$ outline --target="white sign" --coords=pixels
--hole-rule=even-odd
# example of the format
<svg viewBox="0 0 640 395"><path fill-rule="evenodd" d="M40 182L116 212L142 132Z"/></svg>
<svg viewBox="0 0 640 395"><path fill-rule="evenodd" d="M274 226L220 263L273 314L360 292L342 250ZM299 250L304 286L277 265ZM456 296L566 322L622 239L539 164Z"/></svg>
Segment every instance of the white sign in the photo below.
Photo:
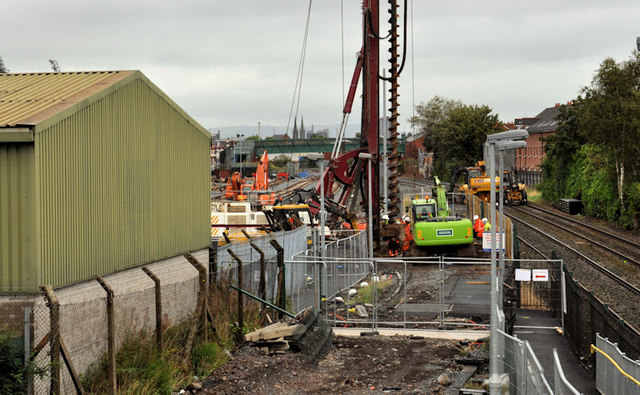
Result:
<svg viewBox="0 0 640 395"><path fill-rule="evenodd" d="M491 250L491 232L484 232L483 234L482 241L482 245L483 251L488 252L492 251ZM496 233L496 245L498 252L500 248L500 243L503 251L505 249L505 245L504 238L501 237L501 235L504 235L504 232L500 233ZM502 239L502 243L501 244L501 239Z"/></svg>
<svg viewBox="0 0 640 395"><path fill-rule="evenodd" d="M516 281L524 281L526 282L531 281L531 269L516 269L515 272L515 277Z"/></svg>
<svg viewBox="0 0 640 395"><path fill-rule="evenodd" d="M549 280L548 275L548 269L533 269L532 272L532 277L533 281L547 281Z"/></svg>

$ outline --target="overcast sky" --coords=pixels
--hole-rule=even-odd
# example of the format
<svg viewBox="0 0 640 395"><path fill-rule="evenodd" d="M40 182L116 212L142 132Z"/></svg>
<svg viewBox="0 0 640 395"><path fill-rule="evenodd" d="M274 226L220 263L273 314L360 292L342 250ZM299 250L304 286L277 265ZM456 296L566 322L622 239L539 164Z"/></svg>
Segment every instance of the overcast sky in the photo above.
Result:
<svg viewBox="0 0 640 395"><path fill-rule="evenodd" d="M71 0L48 1L4 0L0 52L6 66L12 72L51 71L48 59L57 59L62 71L138 69L206 128L242 125L287 125L293 97L308 8L308 0L208 0L156 1L114 0L103 2ZM406 119L412 115L412 106L438 95L470 104L487 104L505 121L536 114L557 102L566 102L577 96L581 87L587 85L603 59L610 56L620 62L628 58L640 33L640 1L611 0L607 1L579 0L532 1L502 0L408 0L410 17L413 3L413 30L409 24L407 65L400 79L401 130L410 130ZM312 5L303 82L298 113L304 116L305 126L340 123L343 97L342 46L344 41L344 81L348 85L355 63L355 56L361 45L361 0L315 0ZM360 102L356 100L351 123L359 123ZM380 1L385 18L388 2Z"/></svg>

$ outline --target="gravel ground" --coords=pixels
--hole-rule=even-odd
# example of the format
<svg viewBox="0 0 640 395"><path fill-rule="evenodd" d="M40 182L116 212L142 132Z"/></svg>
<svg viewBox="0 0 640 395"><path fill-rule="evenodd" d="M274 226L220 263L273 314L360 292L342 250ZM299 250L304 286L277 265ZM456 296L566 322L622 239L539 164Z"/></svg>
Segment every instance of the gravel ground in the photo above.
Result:
<svg viewBox="0 0 640 395"><path fill-rule="evenodd" d="M587 289L593 291L598 298L604 303L609 305L611 309L617 313L631 325L636 328L640 328L640 304L638 298L575 256L572 252L568 251L556 244L551 242L545 237L538 234L525 226L518 227L518 234L529 242L536 246L544 253L551 257L552 250L562 259L574 278L580 282ZM531 255L522 257L535 258L539 258L539 256Z"/></svg>
<svg viewBox="0 0 640 395"><path fill-rule="evenodd" d="M200 393L211 394L235 394L239 393L278 394L320 393L361 394L397 393L404 394L444 394L450 383L463 368L453 361L458 356L459 342L396 336L392 337L366 337L356 338L335 338L333 350L316 366L309 365L302 354L294 353L266 356L253 347L243 347L236 352L233 359L204 380Z"/></svg>

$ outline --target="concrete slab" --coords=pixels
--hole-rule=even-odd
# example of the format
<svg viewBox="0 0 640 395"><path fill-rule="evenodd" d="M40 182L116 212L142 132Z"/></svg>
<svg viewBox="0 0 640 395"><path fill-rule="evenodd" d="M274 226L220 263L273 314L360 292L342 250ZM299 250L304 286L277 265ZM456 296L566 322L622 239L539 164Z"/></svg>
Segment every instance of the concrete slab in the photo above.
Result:
<svg viewBox="0 0 640 395"><path fill-rule="evenodd" d="M438 339L459 340L476 340L490 336L489 335L489 331L483 330L437 330L415 329L398 329L378 328L378 332L380 336L408 336L428 338ZM363 332L370 332L370 329L364 328L333 328L334 334L336 336L351 337L360 337Z"/></svg>

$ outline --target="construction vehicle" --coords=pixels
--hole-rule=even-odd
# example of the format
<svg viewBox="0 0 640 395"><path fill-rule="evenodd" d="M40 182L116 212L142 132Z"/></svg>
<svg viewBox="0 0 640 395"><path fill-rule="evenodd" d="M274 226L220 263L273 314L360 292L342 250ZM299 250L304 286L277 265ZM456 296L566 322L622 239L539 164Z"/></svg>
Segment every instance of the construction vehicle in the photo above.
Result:
<svg viewBox="0 0 640 395"><path fill-rule="evenodd" d="M526 184L517 182L517 175L515 171L507 170L503 172L503 181L504 203L508 205L518 204L520 205L524 205L527 203L527 199Z"/></svg>
<svg viewBox="0 0 640 395"><path fill-rule="evenodd" d="M244 180L240 173L236 171L232 175L227 178L227 183L224 194L225 198L236 201L239 200L246 200L246 195L242 195L242 187L244 183Z"/></svg>
<svg viewBox="0 0 640 395"><path fill-rule="evenodd" d="M459 187L459 192L466 195L467 191L468 192L479 197L482 201L487 202L490 200L491 181L489 176L487 175L484 161L478 161L475 166L465 167L455 167L452 174L448 192L450 193L454 192L457 180L461 175L465 175L464 181L463 185ZM499 191L500 183L499 177L496 178L495 192Z"/></svg>
<svg viewBox="0 0 640 395"><path fill-rule="evenodd" d="M447 201L445 189L438 178L434 176L434 181L433 196L416 197L411 203L412 233L416 246L425 248L430 247L457 246L464 246L472 244L474 240L473 235L473 228L471 220L452 215L449 207Z"/></svg>
<svg viewBox="0 0 640 395"><path fill-rule="evenodd" d="M374 249L378 250L380 242L380 180L382 157L379 147L379 127L380 79L388 81L389 103L387 153L388 165L388 212L390 217L398 218L400 214L399 200L399 174L398 169L401 155L398 150L399 143L398 120L400 115L398 111L399 84L398 80L406 60L400 59L399 52L400 44L398 27L406 25L408 13L404 12L404 21L400 20L400 12L397 1L391 0L390 4L387 35L382 33L385 29L380 26L379 0L362 0L363 47L358 54L355 68L343 109L342 122L328 164L313 192L299 195L306 198L312 213L317 213L320 208L320 193L324 191L324 200L328 211L332 213L328 223L332 226L337 227L346 220L351 223L356 212L368 214L370 205ZM356 94L357 86L362 73L362 101L360 141L360 147L345 152L341 150L348 120ZM388 39L389 66L385 69L387 77L380 77L380 41Z"/></svg>
<svg viewBox="0 0 640 395"><path fill-rule="evenodd" d="M269 162L267 149L266 151L265 149L261 157L254 176L254 181L252 191L257 192L257 200L260 205L274 205L276 198L276 193L268 191L269 185Z"/></svg>
<svg viewBox="0 0 640 395"><path fill-rule="evenodd" d="M253 211L250 202L238 202L214 201L211 205L211 237L213 241L219 241L223 239L223 232L227 232L227 237L233 240L241 240L246 239L243 230L253 236L263 233L262 228L269 226L269 222L265 214L261 211Z"/></svg>

